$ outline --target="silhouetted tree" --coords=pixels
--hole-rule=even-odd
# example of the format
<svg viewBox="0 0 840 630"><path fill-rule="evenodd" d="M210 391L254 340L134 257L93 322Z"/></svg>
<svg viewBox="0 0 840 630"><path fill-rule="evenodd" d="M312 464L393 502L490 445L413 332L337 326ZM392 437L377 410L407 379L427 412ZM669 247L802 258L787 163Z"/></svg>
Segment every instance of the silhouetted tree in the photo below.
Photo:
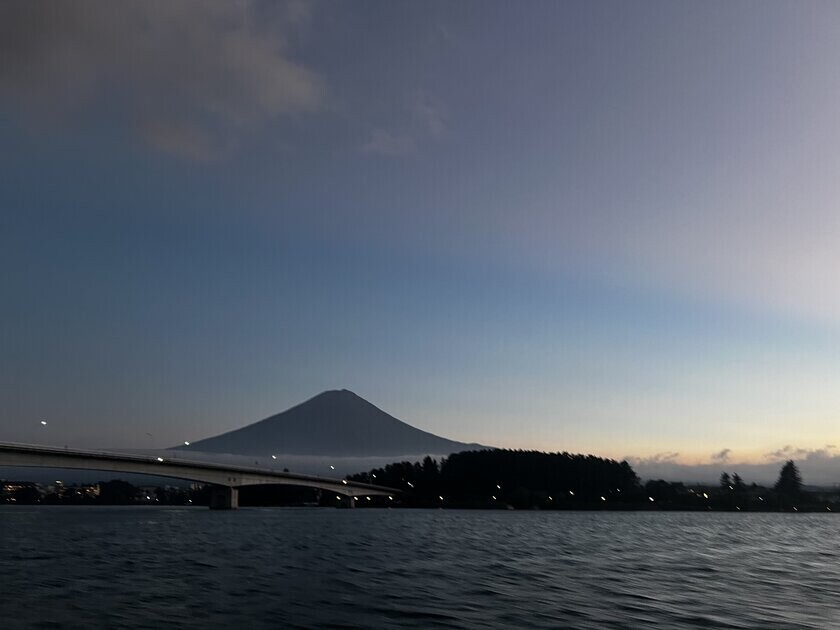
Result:
<svg viewBox="0 0 840 630"><path fill-rule="evenodd" d="M722 491L727 491L731 490L732 483L729 474L726 472L722 472L720 479L720 487Z"/></svg>
<svg viewBox="0 0 840 630"><path fill-rule="evenodd" d="M423 476L428 479L433 479L437 477L439 473L439 469L437 461L433 459L429 456L426 456L423 461L422 467L423 471Z"/></svg>
<svg viewBox="0 0 840 630"><path fill-rule="evenodd" d="M781 467L779 478L774 487L777 494L783 507L791 506L799 500L802 490L802 481L801 476L793 460L789 460Z"/></svg>
<svg viewBox="0 0 840 630"><path fill-rule="evenodd" d="M664 480L660 479L658 480L651 480L646 483L644 487L646 496L654 499L656 507L661 508L667 508L671 507L677 503L681 494L685 492L684 484L680 483L670 483Z"/></svg>

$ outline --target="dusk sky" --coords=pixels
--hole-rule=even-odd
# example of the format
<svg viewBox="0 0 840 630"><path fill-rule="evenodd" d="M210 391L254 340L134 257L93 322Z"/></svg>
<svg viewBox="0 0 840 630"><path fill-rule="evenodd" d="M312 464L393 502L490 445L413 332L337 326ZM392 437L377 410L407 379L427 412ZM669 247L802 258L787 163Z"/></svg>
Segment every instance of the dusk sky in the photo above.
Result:
<svg viewBox="0 0 840 630"><path fill-rule="evenodd" d="M840 440L840 5L829 2L592 2L32 3L0 3L0 440L90 447L163 447L237 428L288 408L326 389L347 388L414 426L454 439L496 445L692 463L763 462L812 451L832 457Z"/></svg>

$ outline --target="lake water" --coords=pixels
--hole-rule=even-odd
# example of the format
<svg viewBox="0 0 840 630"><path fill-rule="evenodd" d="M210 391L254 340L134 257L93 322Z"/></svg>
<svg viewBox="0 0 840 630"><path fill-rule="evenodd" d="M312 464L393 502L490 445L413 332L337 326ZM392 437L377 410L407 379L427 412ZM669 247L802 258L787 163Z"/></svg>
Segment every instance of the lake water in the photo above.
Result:
<svg viewBox="0 0 840 630"><path fill-rule="evenodd" d="M206 628L356 627L773 628L840 628L840 515L790 514L428 511L410 510L246 509L235 512L213 512L198 508L0 507L0 628L132 628L173 627Z"/></svg>

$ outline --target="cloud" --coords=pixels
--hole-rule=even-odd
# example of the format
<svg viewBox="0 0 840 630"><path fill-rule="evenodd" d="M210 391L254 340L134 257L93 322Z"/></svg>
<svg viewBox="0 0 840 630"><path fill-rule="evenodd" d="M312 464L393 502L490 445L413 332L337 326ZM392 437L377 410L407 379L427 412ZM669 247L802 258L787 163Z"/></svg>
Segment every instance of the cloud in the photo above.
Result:
<svg viewBox="0 0 840 630"><path fill-rule="evenodd" d="M771 461L778 461L796 458L800 458L808 456L812 451L806 449L793 447L790 445L785 445L785 446L769 453L765 453L765 458Z"/></svg>
<svg viewBox="0 0 840 630"><path fill-rule="evenodd" d="M438 140L444 135L446 128L446 116L442 105L424 92L418 92L413 95L410 108L415 129L432 139Z"/></svg>
<svg viewBox="0 0 840 630"><path fill-rule="evenodd" d="M209 135L200 128L192 125L181 123L168 124L164 121L151 121L140 130L143 137L148 144L167 153L198 161L207 161L220 156L220 150Z"/></svg>
<svg viewBox="0 0 840 630"><path fill-rule="evenodd" d="M799 468L805 485L832 486L840 484L840 457L834 445L829 444L819 448L805 448L786 445L765 455L766 462L731 462L731 449L724 449L712 456L713 464L682 464L674 457L675 453L661 453L648 458L630 457L626 458L639 476L643 479L662 479L695 483L716 484L721 473L720 465L725 462L733 468L737 467L738 474L748 483L756 482L765 485L772 485L778 478L780 468L783 462L792 458ZM726 460L715 459L726 452Z"/></svg>
<svg viewBox="0 0 840 630"><path fill-rule="evenodd" d="M728 461L731 453L731 449L725 448L718 452L711 455L712 461L720 463L724 463Z"/></svg>
<svg viewBox="0 0 840 630"><path fill-rule="evenodd" d="M418 152L420 146L425 143L442 140L447 128L445 111L441 104L421 90L411 95L407 105L399 115L403 120L397 127L400 131L392 131L382 127L375 128L371 133L369 139L361 146L364 153L397 157L412 155Z"/></svg>
<svg viewBox="0 0 840 630"><path fill-rule="evenodd" d="M655 465L675 462L679 456L679 452L663 452L645 458L641 458L629 456L625 458L632 466L640 465L644 466L649 465Z"/></svg>
<svg viewBox="0 0 840 630"><path fill-rule="evenodd" d="M94 113L114 114L148 144L160 150L192 159L206 159L232 146L237 136L274 118L316 111L322 104L325 88L317 74L291 58L287 39L307 21L308 6L298 3L263 6L247 0L210 4L189 0L172 3L163 1L89 2L83 5L34 3L13 1L0 4L0 98L31 117L57 122Z"/></svg>
<svg viewBox="0 0 840 630"><path fill-rule="evenodd" d="M396 135L382 129L375 129L372 133L370 139L363 145L362 150L364 153L391 156L406 156L416 153L417 149L417 144L415 138L409 135Z"/></svg>

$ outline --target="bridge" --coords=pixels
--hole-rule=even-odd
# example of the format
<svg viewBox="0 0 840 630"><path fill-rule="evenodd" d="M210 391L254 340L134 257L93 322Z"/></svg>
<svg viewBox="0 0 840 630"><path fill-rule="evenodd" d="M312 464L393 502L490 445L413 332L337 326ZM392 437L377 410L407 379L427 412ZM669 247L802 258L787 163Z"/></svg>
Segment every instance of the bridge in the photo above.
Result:
<svg viewBox="0 0 840 630"><path fill-rule="evenodd" d="M219 463L185 460L163 452L158 456L123 454L115 452L79 450L38 445L0 442L0 466L75 469L143 474L151 476L173 478L212 485L210 509L237 509L239 487L271 484L311 487L347 498L347 507L353 507L357 498L372 496L393 496L399 493L397 489L337 479L283 472L268 468L233 466Z"/></svg>

